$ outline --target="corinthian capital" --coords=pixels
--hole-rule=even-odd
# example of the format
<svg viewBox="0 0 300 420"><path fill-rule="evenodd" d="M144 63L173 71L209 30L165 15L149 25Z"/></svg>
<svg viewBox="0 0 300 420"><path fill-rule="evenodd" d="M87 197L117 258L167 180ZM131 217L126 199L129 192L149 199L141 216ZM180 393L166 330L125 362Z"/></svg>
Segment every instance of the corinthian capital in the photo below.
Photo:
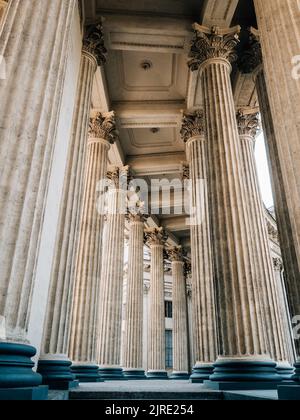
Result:
<svg viewBox="0 0 300 420"><path fill-rule="evenodd" d="M249 74L255 71L258 67L262 65L263 61L262 51L260 41L259 33L255 28L250 28L248 32L248 41L244 48L244 50L240 58L238 63L240 71L245 74Z"/></svg>
<svg viewBox="0 0 300 420"><path fill-rule="evenodd" d="M83 42L83 49L93 55L96 59L99 66L106 64L106 59L107 51L104 44L103 28L102 23L95 25L90 25L86 26L85 30L85 34Z"/></svg>
<svg viewBox="0 0 300 420"><path fill-rule="evenodd" d="M116 121L114 112L110 112L105 114L99 113L94 117L90 119L89 132L89 136L92 138L100 138L105 140L112 144L115 142L118 136L118 132L116 128Z"/></svg>
<svg viewBox="0 0 300 420"><path fill-rule="evenodd" d="M184 258L183 250L181 246L176 246L178 247L171 247L166 249L167 256L171 262L183 262Z"/></svg>
<svg viewBox="0 0 300 420"><path fill-rule="evenodd" d="M164 246L168 238L168 236L165 232L163 228L149 228L145 230L145 243L150 247L155 245L159 245Z"/></svg>
<svg viewBox="0 0 300 420"><path fill-rule="evenodd" d="M245 113L241 110L240 110L237 115L238 128L240 136L241 135L247 135L252 137L255 139L257 136L261 128L259 117L259 113L258 112L248 113L250 114Z"/></svg>
<svg viewBox="0 0 300 420"><path fill-rule="evenodd" d="M237 60L236 47L239 42L239 34L241 29L239 26L228 29L221 29L217 27L208 28L194 23L194 29L195 35L192 43L190 55L189 55L191 59L188 64L192 71L197 71L204 62L210 59L219 58L225 59L231 63Z"/></svg>
<svg viewBox="0 0 300 420"><path fill-rule="evenodd" d="M196 112L192 113L188 113L184 114L183 118L182 123L181 135L184 141L186 142L193 137L204 135L205 130L204 123L205 125L204 112L201 110L197 110Z"/></svg>

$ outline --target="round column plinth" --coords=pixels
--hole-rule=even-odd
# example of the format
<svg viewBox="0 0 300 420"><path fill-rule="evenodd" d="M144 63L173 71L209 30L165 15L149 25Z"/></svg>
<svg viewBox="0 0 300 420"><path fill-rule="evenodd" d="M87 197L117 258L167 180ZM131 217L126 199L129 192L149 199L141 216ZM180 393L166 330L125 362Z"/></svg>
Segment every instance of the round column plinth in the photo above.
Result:
<svg viewBox="0 0 300 420"><path fill-rule="evenodd" d="M214 365L212 364L196 364L193 369L192 374L190 377L190 381L193 383L203 383L203 381L208 380L213 373L214 371Z"/></svg>
<svg viewBox="0 0 300 420"><path fill-rule="evenodd" d="M296 382L300 383L300 361L298 362L294 365L295 367L294 375L292 376L292 380Z"/></svg>
<svg viewBox="0 0 300 420"><path fill-rule="evenodd" d="M100 367L99 370L100 377L105 381L118 381L125 380L128 379L124 377L123 373L123 369L118 367Z"/></svg>
<svg viewBox="0 0 300 420"><path fill-rule="evenodd" d="M77 380L82 383L86 383L103 382L103 381L99 374L99 366L94 364L81 364L83 365L77 364L71 366L71 373L75 375L76 380Z"/></svg>
<svg viewBox="0 0 300 420"><path fill-rule="evenodd" d="M176 372L174 371L169 377L169 379L174 380L189 380L190 376L188 373L189 372Z"/></svg>
<svg viewBox="0 0 300 420"><path fill-rule="evenodd" d="M31 359L36 353L36 349L30 345L12 343L0 342L0 389L23 388L39 387L42 383L42 377L40 374L33 371L34 363Z"/></svg>
<svg viewBox="0 0 300 420"><path fill-rule="evenodd" d="M276 368L277 372L281 377L284 381L292 381L292 378L295 372L295 370L293 366L292 366L287 362L278 363Z"/></svg>
<svg viewBox="0 0 300 420"><path fill-rule="evenodd" d="M37 372L42 375L44 385L48 385L50 389L67 390L78 386L75 375L71 372L71 368L72 362L67 359L40 359L38 365Z"/></svg>
<svg viewBox="0 0 300 420"><path fill-rule="evenodd" d="M278 383L282 382L282 378L278 374L276 370L276 363L270 360L251 360L247 361L246 359L239 360L229 359L219 359L214 365L214 371L209 379L213 382L273 382Z"/></svg>
<svg viewBox="0 0 300 420"><path fill-rule="evenodd" d="M167 380L169 379L168 374L166 371L148 371L147 374L147 379L150 380Z"/></svg>
<svg viewBox="0 0 300 420"><path fill-rule="evenodd" d="M125 379L130 380L146 380L147 378L144 370L134 369L125 369L123 372Z"/></svg>

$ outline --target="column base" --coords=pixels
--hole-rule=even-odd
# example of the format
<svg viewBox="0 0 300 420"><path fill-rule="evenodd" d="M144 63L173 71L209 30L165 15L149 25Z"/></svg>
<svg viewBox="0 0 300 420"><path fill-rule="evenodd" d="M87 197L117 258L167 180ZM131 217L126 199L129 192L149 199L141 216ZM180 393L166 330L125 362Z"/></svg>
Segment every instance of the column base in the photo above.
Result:
<svg viewBox="0 0 300 420"><path fill-rule="evenodd" d="M18 388L4 389L0 389L0 401L44 401L48 400L48 390L49 390L48 386L37 386L39 387L25 388Z"/></svg>
<svg viewBox="0 0 300 420"><path fill-rule="evenodd" d="M169 377L169 379L174 380L189 380L190 376L188 372L178 372L174 371Z"/></svg>
<svg viewBox="0 0 300 420"><path fill-rule="evenodd" d="M295 367L294 375L292 376L292 380L299 384L300 386L300 362L296 362L298 363L295 363L294 367Z"/></svg>
<svg viewBox="0 0 300 420"><path fill-rule="evenodd" d="M282 383L282 378L278 374L276 370L276 363L270 360L256 359L258 360L236 359L232 359L220 358L214 365L214 373L210 376L209 381L204 381L204 385L212 389L219 390L234 390L277 389L277 386Z"/></svg>
<svg viewBox="0 0 300 420"><path fill-rule="evenodd" d="M203 381L208 380L213 373L214 369L214 365L212 364L201 364L199 363L194 366L192 374L190 377L190 382L193 383L203 383Z"/></svg>
<svg viewBox="0 0 300 420"><path fill-rule="evenodd" d="M73 364L71 367L71 373L75 375L76 380L80 383L88 383L103 382L103 381L99 374L99 366L94 364Z"/></svg>
<svg viewBox="0 0 300 420"><path fill-rule="evenodd" d="M48 359L44 358L39 360L38 365L38 373L42 374L43 380L43 384L48 385L50 390L68 390L73 389L79 386L79 382L75 380L75 375L71 372L71 368L72 362L67 359L50 358Z"/></svg>
<svg viewBox="0 0 300 420"><path fill-rule="evenodd" d="M146 380L147 378L144 370L140 369L124 369L123 372L125 379L130 380Z"/></svg>
<svg viewBox="0 0 300 420"><path fill-rule="evenodd" d="M169 379L167 371L156 371L152 370L147 372L147 379L150 380L167 380Z"/></svg>
<svg viewBox="0 0 300 420"><path fill-rule="evenodd" d="M28 395L32 392L32 395L35 394L34 388L42 385L42 377L40 374L33 371L34 362L30 359L36 355L36 350L34 347L24 344L0 342L0 390L20 388L29 388ZM45 388L43 388L44 392Z"/></svg>
<svg viewBox="0 0 300 420"><path fill-rule="evenodd" d="M99 371L100 376L102 380L107 381L119 381L126 380L128 379L124 377L123 373L123 369L119 367L106 367L100 366Z"/></svg>
<svg viewBox="0 0 300 420"><path fill-rule="evenodd" d="M292 378L295 372L295 370L293 366L292 366L287 362L280 362L279 364L278 362L276 369L277 373L281 376L284 381L292 381Z"/></svg>
<svg viewBox="0 0 300 420"><path fill-rule="evenodd" d="M300 401L300 385L280 385L278 388L278 394L279 400L293 400Z"/></svg>

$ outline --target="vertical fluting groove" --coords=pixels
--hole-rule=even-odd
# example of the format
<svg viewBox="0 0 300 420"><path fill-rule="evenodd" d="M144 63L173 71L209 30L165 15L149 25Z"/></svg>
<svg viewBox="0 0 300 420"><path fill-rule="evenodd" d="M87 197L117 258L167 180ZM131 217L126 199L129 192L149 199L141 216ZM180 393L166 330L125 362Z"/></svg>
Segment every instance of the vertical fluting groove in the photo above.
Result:
<svg viewBox="0 0 300 420"><path fill-rule="evenodd" d="M188 352L187 329L187 312L186 289L184 270L184 262L176 261L172 261L173 299L173 370L176 372L188 373L189 369L188 362Z"/></svg>
<svg viewBox="0 0 300 420"><path fill-rule="evenodd" d="M78 246L76 259L74 305L72 311L72 321L70 345L69 353L72 360L79 362L96 362L99 337L95 325L98 320L98 295L100 291L100 278L101 250L103 223L103 215L98 213L97 206L97 183L106 177L109 144L106 140L98 139L90 139L87 146L86 169L84 178L83 197L83 206L80 221L80 231L78 237Z"/></svg>
<svg viewBox="0 0 300 420"><path fill-rule="evenodd" d="M297 260L294 247L290 240L292 237L292 227L289 215L289 211L287 205L286 193L282 187L283 185L282 173L280 165L276 143L275 130L270 109L268 93L263 70L260 70L257 76L256 83L264 130L266 142L269 164L271 171L271 178L274 195L276 216L281 246L286 273L286 283L288 295L288 299L292 315L298 314L300 310L299 306L300 296L300 289L297 287L300 280L299 275L297 275ZM286 335L286 342L290 342L291 334L290 329L285 329ZM290 314L287 314L289 321L291 325ZM300 346L297 351L300 355Z"/></svg>
<svg viewBox="0 0 300 420"><path fill-rule="evenodd" d="M143 336L143 263L144 227L144 223L139 221L132 221L130 227L129 250L128 269L127 292L126 317L126 327L124 349L124 367L130 369L142 369L143 365L143 344L142 340Z"/></svg>
<svg viewBox="0 0 300 420"><path fill-rule="evenodd" d="M153 371L160 371L165 370L165 325L164 302L164 278L163 255L163 245L151 245L151 269L150 292L149 335L149 349L148 370Z"/></svg>
<svg viewBox="0 0 300 420"><path fill-rule="evenodd" d="M108 192L108 208L103 245L103 256L101 276L100 311L99 323L100 325L100 336L98 356L97 359L101 367L120 367L121 344L122 308L123 285L124 246L125 215L120 213L119 205L120 201L120 196L125 192L117 189Z"/></svg>
<svg viewBox="0 0 300 420"><path fill-rule="evenodd" d="M192 286L193 290L192 294L194 317L193 323L194 339L194 351L196 363L202 363L207 364L212 363L216 360L217 354L217 338L213 280L212 263L208 206L207 185L206 150L204 146L205 139L201 137L197 137L189 140L187 144L187 151L190 167L190 174L192 185L192 208L196 208L196 224L191 226L192 260L192 269L193 277ZM201 190L198 189L202 186Z"/></svg>
<svg viewBox="0 0 300 420"><path fill-rule="evenodd" d="M288 360L287 348L285 342L284 328L282 322L281 315L281 309L279 305L278 295L279 291L274 272L273 267L267 232L267 228L264 215L263 204L259 189L254 158L254 138L250 135L240 135L242 159L244 168L245 182L248 193L247 197L247 214L249 218L249 223L252 228L252 240L255 251L255 258L258 277L260 280L260 288L263 297L262 301L263 305L266 328L266 332L268 339L268 349L272 357L279 362Z"/></svg>
<svg viewBox="0 0 300 420"><path fill-rule="evenodd" d="M263 329L258 296L258 281L253 264L253 252L248 223L246 219L245 197L247 193L244 183L240 158L240 150L237 123L229 73L229 64L214 61L206 64L202 72L202 77L207 125L207 141L209 184L209 197L211 213L212 241L217 299L217 306L220 311L218 318L218 327L221 356L266 356L265 342L262 333Z"/></svg>
<svg viewBox="0 0 300 420"><path fill-rule="evenodd" d="M81 65L78 84L76 104L75 108L71 143L69 148L67 168L65 178L63 194L56 245L54 261L52 269L47 315L44 334L43 354L67 354L68 350L68 338L70 334L70 316L74 284L72 273L72 264L74 260L73 256L77 243L75 239L77 226L77 221L82 201L81 193L82 191L82 174L84 158L86 147L93 81L94 75L97 65L96 61L83 53L81 61Z"/></svg>
<svg viewBox="0 0 300 420"><path fill-rule="evenodd" d="M30 310L35 273L36 258L39 247L39 241L53 153L63 84L66 68L70 36L71 24L76 1L68 0L63 3L57 0L45 5L43 1L36 0L34 10L29 0L9 2L6 17L1 28L0 41L0 51L6 62L7 78L0 81L1 102L0 121L1 144L0 148L1 170L0 207L1 267L2 272L0 290L0 312L5 317L8 336L25 338ZM31 63L31 69L24 73L24 63ZM40 45L35 49L33 45L38 37Z"/></svg>
<svg viewBox="0 0 300 420"><path fill-rule="evenodd" d="M268 123L265 118L264 124L270 129L267 141L271 160L275 195L277 217L285 267L287 274L287 287L291 309L292 317L299 315L300 311L300 225L299 209L300 195L300 186L299 182L300 176L300 137L299 133L300 117L299 111L300 101L300 88L296 63L293 69L292 60L299 55L299 37L300 15L298 2L291 0L284 2L276 0L254 0L255 5L262 48L264 65L265 81L260 77L258 84L264 83L260 95L268 98L269 111L264 103L260 103L265 112L269 112L271 117ZM300 347L299 340L296 340L298 358L300 356ZM267 90L266 94L262 90Z"/></svg>

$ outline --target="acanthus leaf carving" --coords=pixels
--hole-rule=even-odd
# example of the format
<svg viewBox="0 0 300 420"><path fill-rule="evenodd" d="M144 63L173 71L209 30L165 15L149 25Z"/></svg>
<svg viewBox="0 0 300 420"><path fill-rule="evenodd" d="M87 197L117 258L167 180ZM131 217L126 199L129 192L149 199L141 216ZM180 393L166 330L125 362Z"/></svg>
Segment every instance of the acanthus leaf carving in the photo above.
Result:
<svg viewBox="0 0 300 420"><path fill-rule="evenodd" d="M223 30L215 26L211 28L209 28L196 24L194 26L194 35L189 56L191 59L188 63L189 68L193 71L197 71L204 62L210 59L220 58L228 61L232 63L236 61L238 57L236 52L236 48L239 42L239 35L241 28L239 27L232 28L228 30Z"/></svg>
<svg viewBox="0 0 300 420"><path fill-rule="evenodd" d="M105 48L102 22L95 25L87 25L85 29L85 33L83 41L83 50L93 55L96 59L99 66L103 66L106 62L107 53L107 49Z"/></svg>
<svg viewBox="0 0 300 420"><path fill-rule="evenodd" d="M198 110L193 113L185 113L183 116L182 124L182 128L180 133L184 141L187 142L192 138L197 136L201 136L205 134L205 124L204 113L202 110Z"/></svg>
<svg viewBox="0 0 300 420"><path fill-rule="evenodd" d="M242 111L244 110L239 110L237 114L237 118L239 134L242 135L248 135L252 137L255 139L260 131L261 129L261 125L258 112L246 113Z"/></svg>
<svg viewBox="0 0 300 420"><path fill-rule="evenodd" d="M119 134L116 128L116 120L114 111L107 114L99 113L94 117L90 119L89 132L89 136L92 138L98 138L103 139L107 141L112 145L117 139Z"/></svg>

